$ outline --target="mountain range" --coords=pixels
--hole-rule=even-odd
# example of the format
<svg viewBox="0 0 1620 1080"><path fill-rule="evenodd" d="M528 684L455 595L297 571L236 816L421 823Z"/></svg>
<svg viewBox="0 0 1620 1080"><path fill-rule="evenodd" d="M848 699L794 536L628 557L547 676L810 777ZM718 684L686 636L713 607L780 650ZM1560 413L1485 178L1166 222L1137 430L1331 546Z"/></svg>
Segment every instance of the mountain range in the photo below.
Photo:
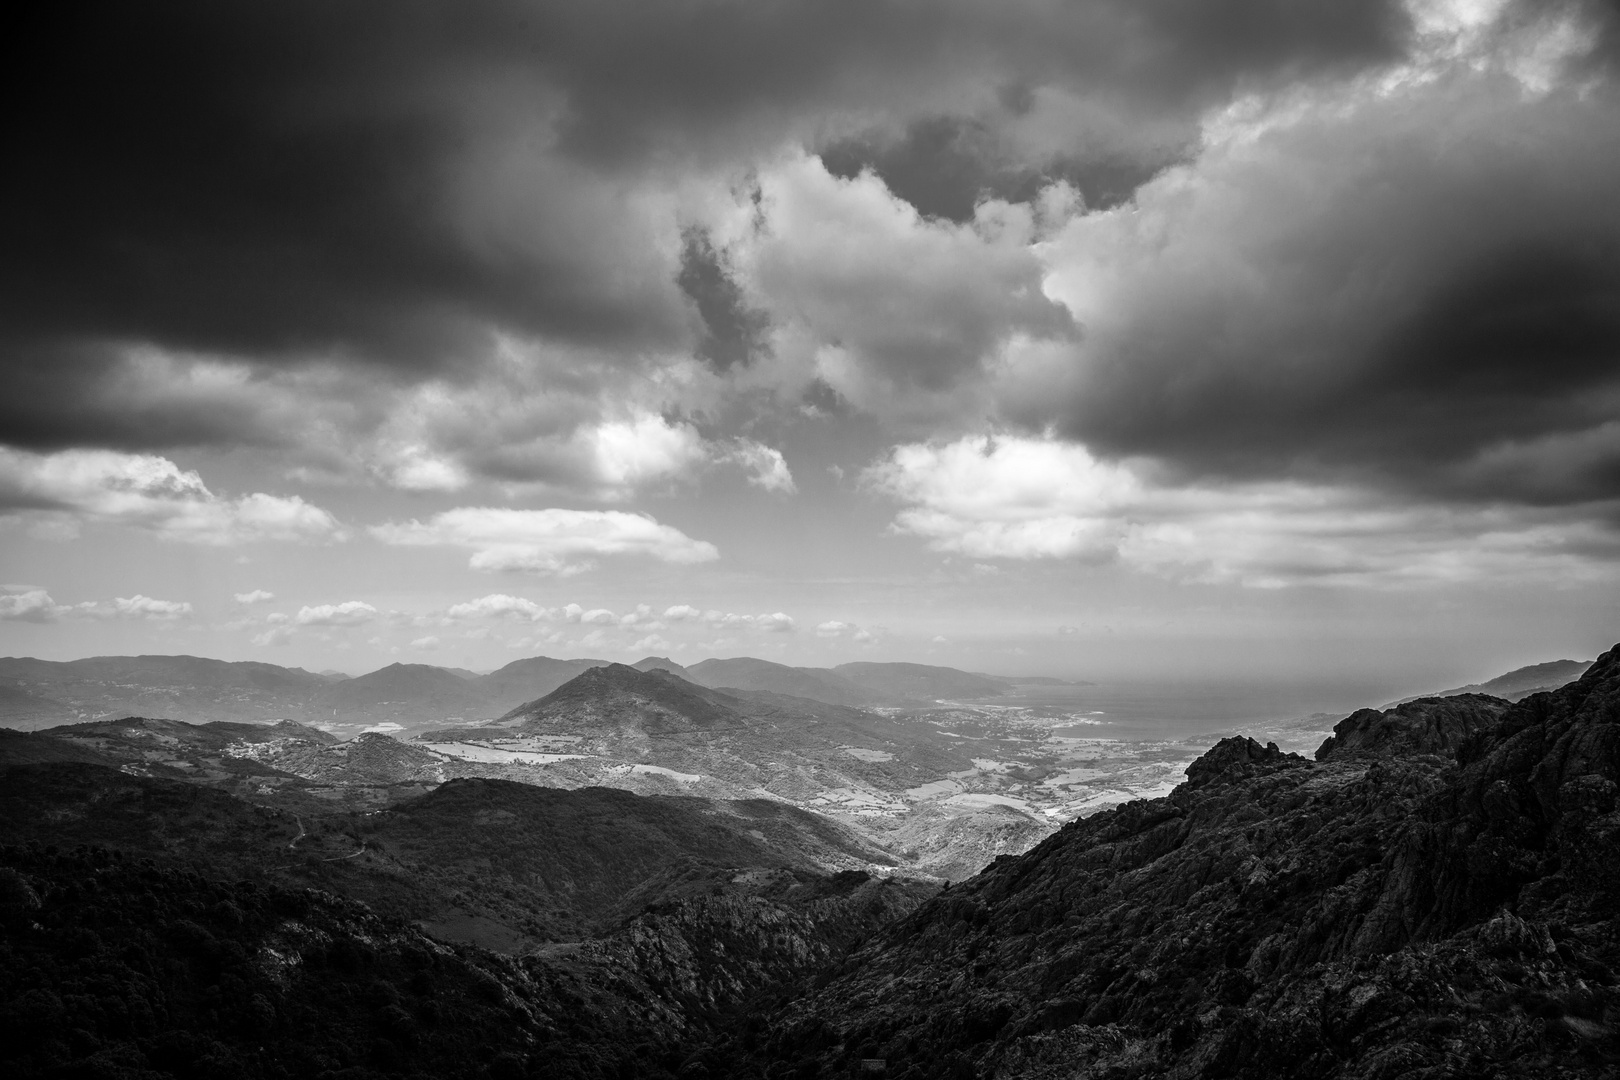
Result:
<svg viewBox="0 0 1620 1080"><path fill-rule="evenodd" d="M1574 661L1565 659L1546 662L1519 668L1482 683L1472 684L1434 693L1418 696L1447 697L1468 694L1484 694L1512 701L1517 701L1532 694L1553 689L1580 678L1593 664L1589 661ZM1418 699L1412 696L1394 704Z"/></svg>
<svg viewBox="0 0 1620 1080"><path fill-rule="evenodd" d="M1180 1078L1609 1077L1620 1067L1620 646L1567 686L1513 702L1483 694L1434 697L1341 718L1309 757L1232 735L1195 758L1174 790L1071 820L1029 850L1005 853L963 880L920 879L840 822L769 799L719 799L455 778L374 808L311 795L287 807L250 786L299 754L425 752L379 733L342 745L298 725L199 725L130 720L0 737L0 1060L10 1076L333 1076L782 1078L881 1074L901 1077ZM771 702L782 726L856 724L861 710L806 712L783 695L709 690L654 665L593 669L499 721L524 737L695 747L772 730Z"/></svg>
<svg viewBox="0 0 1620 1080"><path fill-rule="evenodd" d="M420 664L398 663L352 678L335 671L316 673L257 662L228 662L188 656L95 657L65 662L0 657L0 726L30 729L70 722L138 715L197 722L284 719L359 727L390 723L405 727L493 718L553 691L586 670L609 665L608 660L535 657L517 660L487 674ZM700 685L775 692L860 707L913 705L951 697L993 697L1010 692L1013 681L915 664L846 664L834 669L796 668L757 659L708 660L686 669L664 658L648 657L635 666L662 668Z"/></svg>

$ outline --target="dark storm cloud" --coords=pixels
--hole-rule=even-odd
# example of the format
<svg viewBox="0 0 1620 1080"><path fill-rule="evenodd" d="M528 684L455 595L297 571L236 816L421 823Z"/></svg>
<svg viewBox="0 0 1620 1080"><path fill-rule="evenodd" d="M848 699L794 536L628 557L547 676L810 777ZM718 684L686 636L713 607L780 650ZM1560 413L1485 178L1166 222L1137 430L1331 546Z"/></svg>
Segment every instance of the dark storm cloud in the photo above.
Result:
<svg viewBox="0 0 1620 1080"><path fill-rule="evenodd" d="M571 145L582 152L611 158L711 132L717 124L756 115L776 123L818 107L927 109L927 99L943 87L966 80L998 87L1052 83L1141 97L1175 109L1202 104L1240 82L1357 66L1397 55L1408 26L1398 2L1348 4L1335 0L1085 0L1018 0L992 5L966 0L920 4L891 0L827 0L769 3L688 0L664 4L547 5L535 15L546 44L537 46L561 70L572 93Z"/></svg>
<svg viewBox="0 0 1620 1080"><path fill-rule="evenodd" d="M7 166L0 178L0 362L13 373L3 438L41 447L88 441L134 446L258 438L253 418L186 399L104 409L126 372L118 350L143 344L276 366L319 358L387 366L407 379L458 370L488 350L492 332L633 351L691 345L677 274L703 309L710 362L734 366L746 335L745 316L680 268L625 194L693 168L726 169L784 140L808 136L844 110L894 118L900 130L947 99L996 88L1015 106L1040 84L1106 92L1142 110L1186 115L1241 83L1380 61L1399 50L1405 29L1393 3L1344 4L1338 0L1118 0L916 4L859 0L783 2L565 3L195 2L30 4L6 29ZM1006 193L1023 193L1035 174L1014 169ZM956 213L970 177L940 203Z"/></svg>
<svg viewBox="0 0 1620 1080"><path fill-rule="evenodd" d="M677 284L695 305L704 327L697 346L697 355L709 363L714 370L723 373L735 366L746 365L765 348L769 322L767 315L750 307L739 286L707 234L700 229L688 229L685 234Z"/></svg>
<svg viewBox="0 0 1620 1080"><path fill-rule="evenodd" d="M579 280L566 260L480 247L458 232L445 204L448 176L477 134L457 94L470 88L458 65L511 64L493 27L427 6L195 4L43 4L10 33L16 51L7 69L11 165L4 180L6 254L0 269L7 336L21 348L67 338L153 340L175 347L260 355L349 348L409 363L453 351L484 320L581 336L622 334L636 310L599 281Z"/></svg>
<svg viewBox="0 0 1620 1080"><path fill-rule="evenodd" d="M1116 454L1152 454L1195 474L1367 480L1449 497L1563 504L1620 497L1620 220L1613 193L1620 184L1620 114L1613 84L1534 93L1502 74L1452 74L1357 102L1327 101L1322 113L1207 152L1202 159L1141 189L1136 212L1083 218L1059 244L1057 293L1073 297L1086 334L1072 366L1033 377L1012 394L1015 414Z"/></svg>
<svg viewBox="0 0 1620 1080"><path fill-rule="evenodd" d="M51 341L28 348L21 361L6 364L6 393L0 396L0 442L42 451L86 444L122 449L225 443L270 444L280 441L273 432L264 430L255 411L244 403L197 409L195 401L175 402L173 407L138 408L116 392L116 371L123 365L120 359L95 346L66 349Z"/></svg>

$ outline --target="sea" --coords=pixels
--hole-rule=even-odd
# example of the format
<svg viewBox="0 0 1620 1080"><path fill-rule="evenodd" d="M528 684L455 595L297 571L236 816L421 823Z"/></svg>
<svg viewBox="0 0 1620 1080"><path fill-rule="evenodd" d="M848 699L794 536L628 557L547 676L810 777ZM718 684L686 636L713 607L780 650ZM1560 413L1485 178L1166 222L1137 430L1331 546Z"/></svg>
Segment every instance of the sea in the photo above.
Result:
<svg viewBox="0 0 1620 1080"><path fill-rule="evenodd" d="M1287 682L1169 682L1164 680L1114 681L1080 685L1020 685L1010 694L973 702L988 707L1017 706L1068 724L1054 727L1052 734L1131 741L1179 741L1298 725L1317 730L1328 728L1357 708L1385 706L1393 696L1389 688L1354 684Z"/></svg>

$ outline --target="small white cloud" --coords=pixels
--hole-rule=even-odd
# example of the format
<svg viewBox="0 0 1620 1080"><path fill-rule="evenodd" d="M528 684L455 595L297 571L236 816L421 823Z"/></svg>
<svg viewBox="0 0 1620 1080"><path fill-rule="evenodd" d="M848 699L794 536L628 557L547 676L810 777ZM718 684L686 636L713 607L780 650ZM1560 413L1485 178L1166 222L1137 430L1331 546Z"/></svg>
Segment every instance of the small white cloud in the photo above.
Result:
<svg viewBox="0 0 1620 1080"><path fill-rule="evenodd" d="M72 605L57 604L46 590L29 589L0 594L0 621L50 622L62 618L83 618L99 620L113 620L117 619L171 622L193 614L193 606L188 602L163 600L141 594L105 601L87 601Z"/></svg>
<svg viewBox="0 0 1620 1080"><path fill-rule="evenodd" d="M1057 628L1058 635L1074 635L1080 632L1078 626L1062 625Z"/></svg>
<svg viewBox="0 0 1620 1080"><path fill-rule="evenodd" d="M288 644L293 635L293 627L286 625L277 625L251 638L253 644L260 647L281 646Z"/></svg>
<svg viewBox="0 0 1620 1080"><path fill-rule="evenodd" d="M753 440L739 439L719 457L721 461L741 466L749 475L748 482L770 492L784 494L796 493L796 486L791 473L780 451Z"/></svg>
<svg viewBox="0 0 1620 1080"><path fill-rule="evenodd" d="M702 621L718 628L746 628L776 633L791 632L796 629L796 622L792 617L782 612L754 615L723 612L711 609L702 614Z"/></svg>
<svg viewBox="0 0 1620 1080"><path fill-rule="evenodd" d="M425 636L411 641L410 646L414 649L425 651L430 651L435 650L439 647L440 639L434 636Z"/></svg>
<svg viewBox="0 0 1620 1080"><path fill-rule="evenodd" d="M556 618L561 614L559 609L544 607L528 599L504 594L490 594L471 601L453 605L446 611L450 619L470 619L500 617L534 621Z"/></svg>
<svg viewBox="0 0 1620 1080"><path fill-rule="evenodd" d="M586 624L616 624L619 620L615 613L606 609L594 609L583 612L579 617L579 621Z"/></svg>
<svg viewBox="0 0 1620 1080"><path fill-rule="evenodd" d="M817 625L815 632L818 637L832 638L841 636L856 629L850 624L836 620L828 620Z"/></svg>
<svg viewBox="0 0 1620 1080"><path fill-rule="evenodd" d="M158 621L169 621L191 614L193 609L191 603L161 600L138 594L129 598L115 598L112 603L112 608L117 617Z"/></svg>
<svg viewBox="0 0 1620 1080"><path fill-rule="evenodd" d="M639 604L634 611L626 613L618 617L619 625L627 627L638 626L645 630L662 629L661 625L651 621L650 617L652 613L650 605L645 604Z"/></svg>
<svg viewBox="0 0 1620 1080"><path fill-rule="evenodd" d="M656 634L650 634L632 643L629 647L630 651L643 652L663 652L673 647L669 641Z"/></svg>
<svg viewBox="0 0 1620 1080"><path fill-rule="evenodd" d="M936 635L930 640L934 644L944 644L948 643L948 639L942 635Z"/></svg>
<svg viewBox="0 0 1620 1080"><path fill-rule="evenodd" d="M677 564L691 564L717 560L719 553L712 544L694 539L645 515L615 511L581 511L561 509L523 510L471 506L447 511L425 522L389 523L372 527L371 533L382 542L395 545L452 546L471 549L470 568L487 571L518 571L564 575L587 569L596 556L639 555Z"/></svg>
<svg viewBox="0 0 1620 1080"><path fill-rule="evenodd" d="M663 614L663 618L672 622L680 622L700 619L703 613L697 608L685 604L668 607Z"/></svg>
<svg viewBox="0 0 1620 1080"><path fill-rule="evenodd" d="M345 534L332 514L297 497L254 493L234 500L218 497L208 489L197 472L184 470L165 457L98 450L72 450L46 455L0 448L0 514L21 515L64 537L75 535L83 522L122 524L150 530L164 539L213 545L260 541L314 541L342 539Z"/></svg>
<svg viewBox="0 0 1620 1080"><path fill-rule="evenodd" d="M469 479L464 469L457 463L419 444L411 444L389 448L382 452L374 468L377 474L393 487L412 492L455 492L467 486Z"/></svg>
<svg viewBox="0 0 1620 1080"><path fill-rule="evenodd" d="M351 626L363 624L376 618L378 614L376 607L361 601L348 601L336 605L330 604L302 607L293 620L298 626Z"/></svg>
<svg viewBox="0 0 1620 1080"><path fill-rule="evenodd" d="M762 631L770 633L784 633L793 632L796 628L795 619L782 612L769 613L756 616L756 624Z"/></svg>
<svg viewBox="0 0 1620 1080"><path fill-rule="evenodd" d="M252 605L270 601L275 598L275 594L269 591L261 589L256 589L248 592L234 594L234 598L237 603L245 605Z"/></svg>
<svg viewBox="0 0 1620 1080"><path fill-rule="evenodd" d="M596 478L608 497L623 497L642 484L678 476L700 465L708 455L703 439L688 423L671 423L658 414L644 413L627 420L603 423L581 434L594 462Z"/></svg>
<svg viewBox="0 0 1620 1080"><path fill-rule="evenodd" d="M13 621L42 623L54 621L69 609L65 606L56 604L48 592L42 589L31 589L20 592L0 594L0 621Z"/></svg>

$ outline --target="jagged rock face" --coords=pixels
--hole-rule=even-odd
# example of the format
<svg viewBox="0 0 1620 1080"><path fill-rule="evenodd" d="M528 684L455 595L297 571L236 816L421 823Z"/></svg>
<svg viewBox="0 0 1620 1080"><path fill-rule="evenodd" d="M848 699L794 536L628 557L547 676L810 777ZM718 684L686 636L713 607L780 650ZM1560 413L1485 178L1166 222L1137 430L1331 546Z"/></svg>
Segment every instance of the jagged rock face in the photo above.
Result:
<svg viewBox="0 0 1620 1080"><path fill-rule="evenodd" d="M1507 701L1481 694L1462 694L1445 698L1423 698L1384 710L1365 709L1355 712L1335 726L1333 735L1316 751L1316 760L1348 760L1354 757L1369 758L1423 754L1455 755L1459 746L1470 736L1489 727L1498 721L1510 705Z"/></svg>
<svg viewBox="0 0 1620 1080"><path fill-rule="evenodd" d="M1226 740L1188 771L1191 780L1165 799L1135 803L1070 825L1025 856L1003 858L974 880L947 890L844 964L828 984L783 1014L767 1052L738 1071L811 1058L840 1071L866 1058L885 1058L891 1075L1252 1077L1607 1076L1620 1066L1620 924L1620 817L1615 810L1620 764L1620 653L1619 648L1602 657L1579 683L1502 709L1496 722L1463 738L1455 765L1433 749L1497 705L1476 701L1467 716L1421 707L1341 724L1345 750L1313 763L1241 740Z"/></svg>
<svg viewBox="0 0 1620 1080"><path fill-rule="evenodd" d="M1263 746L1251 738L1236 736L1223 739L1185 769L1188 788L1199 788L1218 783L1235 783L1254 776L1268 767L1285 766L1304 761L1296 755L1285 754L1272 742Z"/></svg>

